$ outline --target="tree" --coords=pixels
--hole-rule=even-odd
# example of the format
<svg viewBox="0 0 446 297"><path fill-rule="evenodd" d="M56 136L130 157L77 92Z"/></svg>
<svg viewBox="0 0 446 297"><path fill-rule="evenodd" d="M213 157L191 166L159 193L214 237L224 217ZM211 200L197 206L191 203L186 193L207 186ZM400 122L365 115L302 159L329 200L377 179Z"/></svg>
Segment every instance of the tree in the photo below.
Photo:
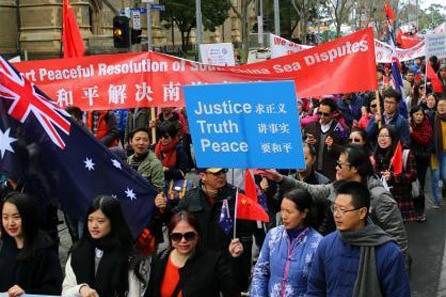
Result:
<svg viewBox="0 0 446 297"><path fill-rule="evenodd" d="M349 15L352 10L353 6L355 2L352 0L329 0L328 2L331 9L330 9L332 16L335 21L336 31L336 37L339 37L340 35L341 30L341 26L349 21Z"/></svg>
<svg viewBox="0 0 446 297"><path fill-rule="evenodd" d="M189 46L191 29L196 28L196 20L195 15L196 9L195 4L196 0L164 0L159 2L164 4L166 9L164 12L161 12L161 20L163 21L163 25L167 30L173 26L177 26L181 34L182 45L183 51L186 51ZM228 11L230 7L229 0L207 0L202 2L202 7L201 7L203 19L202 20L204 30L215 31L217 27L223 24L228 17Z"/></svg>
<svg viewBox="0 0 446 297"><path fill-rule="evenodd" d="M234 12L241 23L241 27L242 43L241 51L242 63L246 63L248 54L249 44L249 31L250 31L248 19L249 19L249 6L253 4L255 0L241 0L237 2L239 2L239 6L236 6L231 0L230 3L231 7Z"/></svg>

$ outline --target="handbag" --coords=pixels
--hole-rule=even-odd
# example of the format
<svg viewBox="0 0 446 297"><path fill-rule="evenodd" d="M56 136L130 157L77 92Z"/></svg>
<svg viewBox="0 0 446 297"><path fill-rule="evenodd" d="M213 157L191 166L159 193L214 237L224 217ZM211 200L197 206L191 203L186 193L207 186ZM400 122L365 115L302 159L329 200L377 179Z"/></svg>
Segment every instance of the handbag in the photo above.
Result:
<svg viewBox="0 0 446 297"><path fill-rule="evenodd" d="M416 178L416 180L411 183L411 194L412 198L416 198L420 196L421 194L421 185L418 178ZM403 165L404 171L406 170L406 166L408 158L409 152L410 151L409 149L405 149L403 152Z"/></svg>
<svg viewBox="0 0 446 297"><path fill-rule="evenodd" d="M165 180L165 184L164 193L168 201L171 200L182 200L184 197L186 192L192 188L193 184L192 180L186 179L182 179L176 180L172 179L170 180Z"/></svg>

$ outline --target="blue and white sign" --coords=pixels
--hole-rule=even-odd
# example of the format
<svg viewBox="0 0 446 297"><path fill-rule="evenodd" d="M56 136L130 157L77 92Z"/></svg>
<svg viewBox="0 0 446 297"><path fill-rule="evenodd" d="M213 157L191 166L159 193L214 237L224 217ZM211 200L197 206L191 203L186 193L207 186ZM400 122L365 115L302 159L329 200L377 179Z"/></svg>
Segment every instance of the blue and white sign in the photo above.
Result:
<svg viewBox="0 0 446 297"><path fill-rule="evenodd" d="M153 10L165 11L165 5L161 4L159 4L151 3L150 5L150 9Z"/></svg>
<svg viewBox="0 0 446 297"><path fill-rule="evenodd" d="M300 123L298 117L296 97L294 83L290 81L281 81L279 82L270 82L202 85L184 86L183 90L193 143L198 167L247 168L305 168L303 153Z"/></svg>

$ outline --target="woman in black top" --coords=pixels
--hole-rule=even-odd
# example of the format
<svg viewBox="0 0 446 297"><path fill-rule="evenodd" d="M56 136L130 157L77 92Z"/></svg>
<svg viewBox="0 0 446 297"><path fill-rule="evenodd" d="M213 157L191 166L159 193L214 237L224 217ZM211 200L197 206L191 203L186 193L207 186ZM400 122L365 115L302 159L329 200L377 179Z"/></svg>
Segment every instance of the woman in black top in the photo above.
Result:
<svg viewBox="0 0 446 297"><path fill-rule="evenodd" d="M40 221L38 215L38 210L32 198L25 194L16 192L12 192L6 198L1 207L2 213L2 218L0 244L0 292L7 292L9 296L18 296L24 294L60 295L61 291L62 277L62 272L57 254L52 241L46 234L39 230Z"/></svg>

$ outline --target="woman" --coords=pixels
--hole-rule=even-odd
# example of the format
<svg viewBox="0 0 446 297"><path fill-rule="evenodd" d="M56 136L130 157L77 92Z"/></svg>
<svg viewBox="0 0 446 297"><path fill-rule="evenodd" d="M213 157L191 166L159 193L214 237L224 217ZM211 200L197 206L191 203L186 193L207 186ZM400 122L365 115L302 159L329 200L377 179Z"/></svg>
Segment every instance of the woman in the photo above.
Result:
<svg viewBox="0 0 446 297"><path fill-rule="evenodd" d="M431 161L431 145L433 133L429 118L425 114L423 107L418 105L412 108L410 112L410 118L411 120L410 125L411 147L415 157L417 169L417 175L421 186L420 188L421 192L419 197L414 197L414 201L417 220L421 222L426 221L425 212L425 201L424 188L426 173Z"/></svg>
<svg viewBox="0 0 446 297"><path fill-rule="evenodd" d="M401 174L394 174L393 160L398 142L397 134L395 128L392 126L384 126L379 129L377 141L378 145L374 155L376 163L375 172L385 180L390 188L390 191L397 202L403 219L406 222L415 221L416 219L413 197L411 195L411 183L416 180L417 176L415 158L411 150L407 159L407 163Z"/></svg>
<svg viewBox="0 0 446 297"><path fill-rule="evenodd" d="M423 80L419 80L421 81L416 82L413 87L413 96L408 98L407 100L408 104L408 108L409 110L413 107L417 105L421 105L424 109L426 106L427 94L431 92L431 90L430 85L426 85L425 81ZM426 87L428 88L426 91Z"/></svg>
<svg viewBox="0 0 446 297"><path fill-rule="evenodd" d="M0 292L6 292L10 296L18 296L24 294L60 295L61 291L62 276L62 272L57 254L52 241L46 234L39 230L39 223L38 210L36 205L32 198L25 194L16 192L11 192L6 198L2 206L2 219L0 245Z"/></svg>
<svg viewBox="0 0 446 297"><path fill-rule="evenodd" d="M378 110L377 105L378 107L378 103L375 94L371 94L368 100L368 104L366 108L364 105L361 109L361 116L359 120L358 119L357 127L363 129L361 130L365 130L371 117L376 114Z"/></svg>
<svg viewBox="0 0 446 297"><path fill-rule="evenodd" d="M158 260L154 263L151 272L150 283L145 295L147 297L175 297L179 296L188 297L216 297L220 296L220 291L225 297L232 296L239 296L241 295L234 277L234 272L229 258L221 253L216 251L208 251L198 248L199 234L200 230L198 221L194 215L185 211L180 211L173 216L168 226L168 230L170 239L170 247L161 253ZM240 242L232 242L229 248L232 255L235 256L239 255L242 251Z"/></svg>
<svg viewBox="0 0 446 297"><path fill-rule="evenodd" d="M443 185L443 198L446 197L446 134L446 95L444 95L438 100L437 107L437 111L434 118L434 124L433 128L434 134L434 144L433 153L432 168L433 172L432 181L434 183L433 188L434 196L440 197L438 183L441 178Z"/></svg>
<svg viewBox="0 0 446 297"><path fill-rule="evenodd" d="M188 167L189 162L187 154L183 144L179 140L176 125L169 121L164 121L159 127L160 139L155 148L155 154L162 163L164 175L166 180L175 180L184 179L184 177L189 168Z"/></svg>
<svg viewBox="0 0 446 297"><path fill-rule="evenodd" d="M365 151L369 156L372 166L375 167L375 162L370 146L368 142L367 135L365 131L359 128L353 128L349 136L349 144L352 145L359 147Z"/></svg>
<svg viewBox="0 0 446 297"><path fill-rule="evenodd" d="M263 245L257 262L253 272L253 276L250 293L250 297L285 296L295 297L300 296L304 296L307 288L307 280L313 259L314 254L322 236L309 225L312 219L312 210L313 205L311 196L306 190L296 189L285 194L281 204L281 217L284 224L270 230L267 235Z"/></svg>
<svg viewBox="0 0 446 297"><path fill-rule="evenodd" d="M145 277L140 272L143 263L140 256L134 250L132 237L121 208L119 201L109 196L102 195L95 198L89 207L85 224L85 230L79 242L72 247L65 269L65 278L63 282L62 296L80 296L85 297L110 296L121 297L125 296L136 297L141 297Z"/></svg>

